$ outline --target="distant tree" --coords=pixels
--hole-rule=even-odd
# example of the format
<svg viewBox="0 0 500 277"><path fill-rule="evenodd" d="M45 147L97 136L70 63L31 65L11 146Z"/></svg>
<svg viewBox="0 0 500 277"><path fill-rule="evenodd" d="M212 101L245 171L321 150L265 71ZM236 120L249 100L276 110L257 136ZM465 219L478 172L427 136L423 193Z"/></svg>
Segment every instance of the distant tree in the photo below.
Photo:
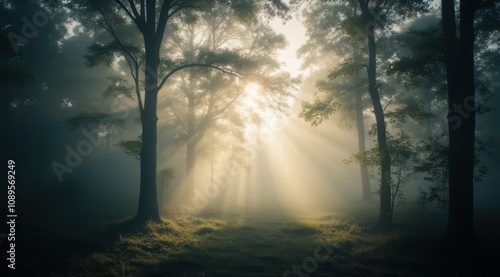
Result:
<svg viewBox="0 0 500 277"><path fill-rule="evenodd" d="M165 192L168 188L175 177L175 171L173 167L169 167L161 169L160 169L157 174L157 189L159 193L158 197L158 201L161 208L164 204L164 198Z"/></svg>
<svg viewBox="0 0 500 277"><path fill-rule="evenodd" d="M349 44L342 36L337 36L335 40L327 37L337 27L339 32L345 33L341 24L340 17L333 17L329 16L334 10L346 17L356 17L358 8L355 1L335 2L326 3L315 1L304 11L306 31L309 40L299 49L298 53L304 60L304 66L313 65L329 66L333 61L329 58L325 59L324 55L346 57L345 62L341 63L331 70L327 80L317 82L317 88L321 95L317 95L313 103L307 102L302 102L302 110L299 115L312 125L317 126L330 117L332 113L340 113L343 120L342 126L351 129L353 121L358 134L358 151L365 151L365 130L363 112L365 105L363 97L365 82L359 71L359 48L362 47L357 40L351 40ZM367 168L360 165L362 201L371 201L371 194ZM328 16L329 20L317 20L318 17ZM343 80L337 77L347 77L349 81ZM347 49L352 47L351 54Z"/></svg>
<svg viewBox="0 0 500 277"><path fill-rule="evenodd" d="M417 160L417 153L409 135L402 131L401 131L395 135L388 134L388 149L391 159L392 179L390 180L391 194L391 212L393 212L397 200L401 203L405 201L406 197L404 196L403 189L415 176L414 167ZM375 147L366 151L360 152L353 154L351 158L344 160L345 164L357 163L369 168L374 168L378 170L375 172L380 172L380 161L382 157L379 148ZM375 124L369 134L373 137L376 133Z"/></svg>
<svg viewBox="0 0 500 277"><path fill-rule="evenodd" d="M352 45L353 49L351 54L345 54L353 56L348 61L340 64L332 70L328 76L328 81L318 81L316 86L322 94L317 96L313 103L307 102L302 102L302 111L299 115L312 125L317 126L329 117L333 112L340 112L346 122L341 126L347 126L351 128L352 121L355 121L355 125L358 133L358 151L365 151L365 130L363 116L363 112L365 105L363 99L364 83L359 74L358 62L359 58L358 47L361 47L353 42ZM338 48L343 46L338 45L341 40L337 42L329 40L324 40L326 32L332 31L320 27L324 22L316 19L324 13L331 13L331 9L336 9L346 16L357 16L357 5L351 3L333 3L312 5L310 9L305 11L307 33L309 37L309 41L299 49L299 53L306 58L306 64L316 57L316 50L318 49L325 54L331 55L335 52L332 46L328 47L327 45L334 45ZM360 163L360 167L362 195L361 199L364 201L371 201L371 194L367 168ZM351 13L349 13L349 6L353 5ZM317 65L321 61L315 61ZM351 64L355 64L354 68Z"/></svg>
<svg viewBox="0 0 500 277"><path fill-rule="evenodd" d="M350 64L346 67L358 71L363 68L367 68L367 73L368 93L370 96L377 125L377 143L381 157L380 162L381 166L380 183L380 214L378 227L382 230L387 230L392 228L391 196L391 188L390 184L391 176L391 161L388 149L386 123L379 90L380 83L377 79L377 46L375 36L376 31L383 32L389 30L391 26L401 23L420 12L425 12L427 9L427 2L423 1L381 1L371 2L364 0L349 3L358 5L361 15L349 16L343 11L347 5L339 4L347 2L335 1L327 3L336 3L332 9L330 15L322 18L326 18L324 28L330 27L331 33L324 36L324 39L331 39L337 41L357 41L358 45L367 45L361 48L365 51L360 54L360 60ZM336 20L337 16L344 20L336 27L332 26L331 22ZM343 33L347 34L347 39L340 35ZM343 30L339 32L340 27Z"/></svg>
<svg viewBox="0 0 500 277"><path fill-rule="evenodd" d="M171 114L172 123L164 129L186 145L186 155L187 177L186 188L190 193L194 187L194 169L198 150L207 133L225 129L225 135L237 140L240 145L244 144L244 129L247 124L263 122L259 110L250 112L244 102L249 86L259 87L260 98L251 103L260 106L261 110L270 109L276 112L283 112L286 108L286 97L291 97L291 91L296 81L287 74L280 71L280 65L275 56L277 50L283 48L286 44L285 36L276 34L267 24L260 22L250 22L243 24L235 22L228 7L216 5L213 10L202 14L197 21L186 24L173 37L168 45L171 53L193 63L203 58L207 51L223 53L228 59L239 59L240 73L244 72L245 78L241 79L200 68L186 70L171 80L172 92L163 101L165 110Z"/></svg>

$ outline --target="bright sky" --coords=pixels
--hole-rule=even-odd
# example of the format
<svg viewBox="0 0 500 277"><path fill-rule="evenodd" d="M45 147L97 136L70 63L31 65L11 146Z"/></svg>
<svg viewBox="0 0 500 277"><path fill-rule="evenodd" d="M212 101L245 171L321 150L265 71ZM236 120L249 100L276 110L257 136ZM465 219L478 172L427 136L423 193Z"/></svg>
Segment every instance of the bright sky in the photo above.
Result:
<svg viewBox="0 0 500 277"><path fill-rule="evenodd" d="M296 52L304 43L306 38L305 35L305 29L302 23L294 16L293 18L289 20L284 25L282 19L275 19L271 21L271 25L277 32L285 35L287 39L289 44L287 48L279 53L279 57L280 61L286 63L286 69L293 75L291 76L296 76L302 73L300 69L301 64L300 60L296 57Z"/></svg>

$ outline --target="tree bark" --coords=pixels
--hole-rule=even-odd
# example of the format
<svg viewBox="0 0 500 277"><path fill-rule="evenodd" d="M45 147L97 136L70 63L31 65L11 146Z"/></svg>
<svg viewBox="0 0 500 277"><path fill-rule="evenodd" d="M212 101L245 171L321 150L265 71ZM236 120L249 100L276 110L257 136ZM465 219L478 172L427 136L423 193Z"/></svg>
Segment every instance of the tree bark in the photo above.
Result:
<svg viewBox="0 0 500 277"><path fill-rule="evenodd" d="M154 34L154 27L144 34L146 52L144 113L141 118L142 126L142 145L140 157L140 192L138 209L137 214L135 219L139 224L143 224L149 220L157 221L161 221L158 208L157 197L156 175L157 161L157 117L158 71L160 59L159 58L159 43L156 42Z"/></svg>
<svg viewBox="0 0 500 277"><path fill-rule="evenodd" d="M195 138L196 134L195 117L195 89L197 82L197 78L193 79L191 75L191 78L187 94L188 101L187 124L187 138L188 138L186 146L186 190L188 197L190 193L194 193L195 183L194 169L196 160L196 148L197 142Z"/></svg>
<svg viewBox="0 0 500 277"><path fill-rule="evenodd" d="M355 100L356 124L358 135L358 152L366 152L365 139L365 130L363 114L363 105L362 92L358 90L355 95ZM362 202L371 202L372 198L369 180L367 167L360 163L360 170L362 190ZM353 55L353 59L354 63L358 62L359 57L358 48L354 47ZM354 5L353 10L353 15L355 18L358 14L357 9L357 5Z"/></svg>
<svg viewBox="0 0 500 277"><path fill-rule="evenodd" d="M377 140L378 146L381 156L381 173L380 196L380 209L378 226L382 230L388 230L393 227L391 206L390 167L390 159L386 135L386 129L384 113L380 100L380 98L377 87L376 70L376 44L374 34L375 21L369 10L367 0L358 0L362 15L367 23L367 30L366 28L368 43L369 61L367 70L368 74L368 90L373 105L377 128Z"/></svg>
<svg viewBox="0 0 500 277"><path fill-rule="evenodd" d="M365 142L365 131L363 115L362 94L361 92L356 92L356 124L358 135L358 147L360 152L366 151ZM369 181L367 167L360 163L360 169L362 189L362 202L370 202L372 199Z"/></svg>
<svg viewBox="0 0 500 277"><path fill-rule="evenodd" d="M447 236L455 246L466 246L474 240L473 205L473 185L475 150L475 113L476 109L474 79L474 32L473 25L475 9L473 0L460 0L460 38L457 37L456 28L454 1L442 0L442 16L444 40L444 60L447 73L448 95L449 161L449 216L447 230Z"/></svg>

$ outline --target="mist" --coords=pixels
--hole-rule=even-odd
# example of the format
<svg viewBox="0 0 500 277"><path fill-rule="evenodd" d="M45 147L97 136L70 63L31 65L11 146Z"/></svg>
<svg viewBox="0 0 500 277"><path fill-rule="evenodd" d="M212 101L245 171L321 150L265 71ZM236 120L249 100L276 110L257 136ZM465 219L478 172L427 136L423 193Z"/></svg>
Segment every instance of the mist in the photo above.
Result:
<svg viewBox="0 0 500 277"><path fill-rule="evenodd" d="M489 275L495 271L500 225L499 179L500 131L496 126L500 113L499 1L486 1L471 13L466 4L443 6L435 1L294 1L80 1L4 1L0 6L0 84L3 112L2 151L8 180L2 192L4 224L0 232L6 276L363 276L386 275L396 276Z"/></svg>

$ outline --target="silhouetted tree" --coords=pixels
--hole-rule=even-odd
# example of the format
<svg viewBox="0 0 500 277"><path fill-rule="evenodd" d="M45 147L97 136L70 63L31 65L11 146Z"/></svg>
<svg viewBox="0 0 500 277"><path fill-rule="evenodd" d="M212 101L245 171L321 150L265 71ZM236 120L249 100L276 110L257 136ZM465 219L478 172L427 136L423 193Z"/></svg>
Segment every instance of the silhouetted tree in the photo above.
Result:
<svg viewBox="0 0 500 277"><path fill-rule="evenodd" d="M141 118L142 138L140 165L141 171L139 205L135 219L139 225L149 220L160 221L157 201L156 180L157 156L157 115L158 93L172 75L181 70L196 67L208 67L230 72L237 64L226 61L225 65L209 60L193 63L166 63L162 63L162 54L166 55L163 60L172 61L175 57L170 57L168 53L163 53L164 37L170 35L167 30L175 18L182 14L186 15L186 20L196 20L196 11L210 8L217 2L230 5L232 1L186 1L166 1L146 0L125 2L120 0L110 1L75 0L69 2L69 6L76 10L96 27L100 25L110 36L105 44L101 43L96 46L117 45L116 50L125 54L125 58L135 75L136 85L139 79L139 68L143 63L144 89L144 102L138 93L137 98ZM254 18L261 6L251 1L236 1L232 7L239 18L248 20ZM140 56L130 52L129 44L134 42L125 38L114 30L127 26L129 30L136 30L143 41L139 48L144 54ZM262 7L271 13L283 11L287 8L281 1L268 1ZM130 32L126 35L134 38L134 33ZM209 54L206 59L213 58ZM111 53L109 59L114 58ZM227 65L227 70L222 68Z"/></svg>

